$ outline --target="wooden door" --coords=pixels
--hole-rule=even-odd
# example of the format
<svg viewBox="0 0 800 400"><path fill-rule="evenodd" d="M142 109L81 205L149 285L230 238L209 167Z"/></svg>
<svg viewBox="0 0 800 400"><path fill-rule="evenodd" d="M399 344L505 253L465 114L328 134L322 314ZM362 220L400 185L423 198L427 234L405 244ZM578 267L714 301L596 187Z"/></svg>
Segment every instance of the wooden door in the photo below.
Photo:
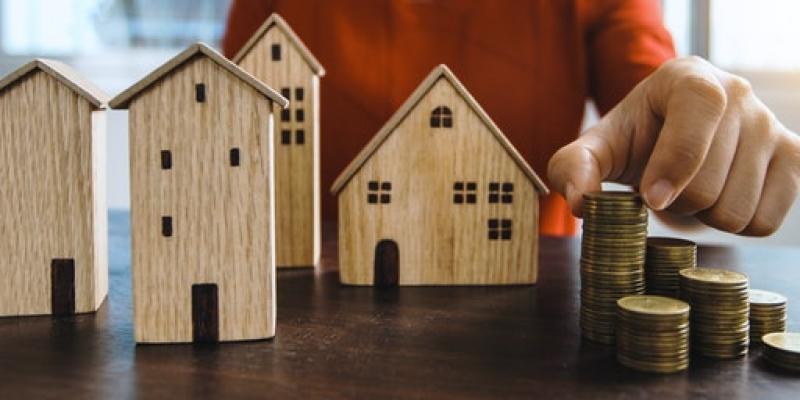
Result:
<svg viewBox="0 0 800 400"><path fill-rule="evenodd" d="M399 251L397 243L392 240L382 240L376 245L374 265L374 285L377 287L396 287L399 283Z"/></svg>
<svg viewBox="0 0 800 400"><path fill-rule="evenodd" d="M192 314L193 336L193 342L200 343L211 343L218 342L219 338L219 325L218 288L216 284L194 284L192 287Z"/></svg>
<svg viewBox="0 0 800 400"><path fill-rule="evenodd" d="M51 311L53 315L61 316L66 315L73 315L75 312L75 264L74 259L53 259L51 262Z"/></svg>

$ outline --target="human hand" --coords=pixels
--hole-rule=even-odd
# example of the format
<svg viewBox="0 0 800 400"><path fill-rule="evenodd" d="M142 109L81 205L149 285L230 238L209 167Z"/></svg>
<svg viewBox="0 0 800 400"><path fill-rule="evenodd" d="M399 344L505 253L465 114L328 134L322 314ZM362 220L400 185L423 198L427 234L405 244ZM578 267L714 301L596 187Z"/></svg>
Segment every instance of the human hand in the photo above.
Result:
<svg viewBox="0 0 800 400"><path fill-rule="evenodd" d="M754 236L766 236L778 229L796 197L800 180L800 138L782 125L773 114L753 93L748 81L724 71L697 56L667 62L633 89L620 103L578 139L559 150L549 161L548 176L553 188L565 197L576 215L581 216L582 194L599 189L604 180L637 186L649 208L695 216L706 224L725 231Z"/></svg>

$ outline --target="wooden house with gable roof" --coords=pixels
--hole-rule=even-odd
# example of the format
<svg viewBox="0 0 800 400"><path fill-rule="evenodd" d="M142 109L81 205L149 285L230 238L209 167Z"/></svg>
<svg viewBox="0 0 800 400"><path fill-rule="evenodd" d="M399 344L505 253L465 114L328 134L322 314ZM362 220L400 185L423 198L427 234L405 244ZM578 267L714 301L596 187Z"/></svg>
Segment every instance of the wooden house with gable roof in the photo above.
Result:
<svg viewBox="0 0 800 400"><path fill-rule="evenodd" d="M108 290L107 214L105 199L106 94L65 64L54 60L38 59L23 66L0 80L0 211L0 253L3 257L0 267L0 316L40 315L44 314L67 315L96 311L106 297Z"/></svg>
<svg viewBox="0 0 800 400"><path fill-rule="evenodd" d="M345 284L390 286L399 285L480 285L533 284L537 278L538 220L539 196L548 193L546 186L449 69L443 65L434 69L410 97L348 166L332 185L332 192L338 195L339 221L339 262L341 282Z"/></svg>
<svg viewBox="0 0 800 400"><path fill-rule="evenodd" d="M135 340L143 343L232 341L270 338L275 334L275 257L273 145L274 110L288 106L285 98L204 44L194 44L112 100L111 108L129 109L131 190L132 266Z"/></svg>
<svg viewBox="0 0 800 400"><path fill-rule="evenodd" d="M314 266L319 262L321 245L320 206L320 78L324 76L325 70L288 24L277 14L272 14L233 58L234 62L263 82L279 90L284 97L290 100L290 106L280 111L276 124L275 149L276 228L277 263L279 267L301 267Z"/></svg>

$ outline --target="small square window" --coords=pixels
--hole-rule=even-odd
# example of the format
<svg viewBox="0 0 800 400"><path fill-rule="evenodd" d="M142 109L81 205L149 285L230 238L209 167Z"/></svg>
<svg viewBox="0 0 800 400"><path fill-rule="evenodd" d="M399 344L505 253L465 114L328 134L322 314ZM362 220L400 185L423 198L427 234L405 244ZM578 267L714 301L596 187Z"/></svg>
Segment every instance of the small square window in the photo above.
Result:
<svg viewBox="0 0 800 400"><path fill-rule="evenodd" d="M432 116L430 120L430 126L433 128L440 128L441 126L441 118L436 116Z"/></svg>
<svg viewBox="0 0 800 400"><path fill-rule="evenodd" d="M230 165L236 167L240 165L240 152L239 148L232 148L230 151Z"/></svg>
<svg viewBox="0 0 800 400"><path fill-rule="evenodd" d="M391 204L391 190L392 186L390 181L368 181L368 203L371 204Z"/></svg>
<svg viewBox="0 0 800 400"><path fill-rule="evenodd" d="M281 121L284 122L290 122L291 120L291 110L287 108L281 110Z"/></svg>
<svg viewBox="0 0 800 400"><path fill-rule="evenodd" d="M509 219L488 219L488 236L489 240L511 240L512 234L512 221Z"/></svg>
<svg viewBox="0 0 800 400"><path fill-rule="evenodd" d="M445 117L443 118L442 119L442 127L445 128L452 128L453 125L451 117Z"/></svg>
<svg viewBox="0 0 800 400"><path fill-rule="evenodd" d="M161 154L161 168L164 170L170 170L172 167L172 162L171 151L167 150L162 150L160 154Z"/></svg>
<svg viewBox="0 0 800 400"><path fill-rule="evenodd" d="M305 143L305 131L303 130L298 130L294 133L296 133L296 144L301 145Z"/></svg>
<svg viewBox="0 0 800 400"><path fill-rule="evenodd" d="M509 204L513 204L513 183L509 182L503 182L502 184L499 182L490 182L489 187L489 193L488 197L489 203L494 204L498 203ZM501 188L502 190L502 196L501 193Z"/></svg>
<svg viewBox="0 0 800 400"><path fill-rule="evenodd" d="M291 89L287 87L283 87L282 89L281 87L281 95L288 100L289 99L291 98Z"/></svg>
<svg viewBox="0 0 800 400"><path fill-rule="evenodd" d="M205 102L206 98L205 89L205 85L202 83L198 83L195 85L196 97L196 102L200 103Z"/></svg>
<svg viewBox="0 0 800 400"><path fill-rule="evenodd" d="M170 216L162 216L162 235L165 237L171 237L173 234L173 224L172 217Z"/></svg>
<svg viewBox="0 0 800 400"><path fill-rule="evenodd" d="M297 109L296 111L296 115L295 117L297 122L303 122L304 120L305 115L303 109Z"/></svg>
<svg viewBox="0 0 800 400"><path fill-rule="evenodd" d="M280 61L281 59L281 45L276 43L271 46L271 57L273 61Z"/></svg>
<svg viewBox="0 0 800 400"><path fill-rule="evenodd" d="M298 101L303 101L304 99L304 88L298 87L299 88L295 88L295 100Z"/></svg>
<svg viewBox="0 0 800 400"><path fill-rule="evenodd" d="M477 197L476 193L477 187L477 182L466 182L458 181L453 184L454 197L453 195L454 204L477 204Z"/></svg>
<svg viewBox="0 0 800 400"><path fill-rule="evenodd" d="M282 130L281 133L281 144L286 145L287 145L291 144L291 131L289 130Z"/></svg>

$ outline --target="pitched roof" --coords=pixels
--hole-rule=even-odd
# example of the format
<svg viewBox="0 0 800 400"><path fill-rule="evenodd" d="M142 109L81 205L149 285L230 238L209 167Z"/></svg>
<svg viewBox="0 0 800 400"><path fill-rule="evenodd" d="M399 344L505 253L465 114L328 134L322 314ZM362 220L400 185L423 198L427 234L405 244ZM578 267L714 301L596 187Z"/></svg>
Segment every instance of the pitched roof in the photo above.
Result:
<svg viewBox="0 0 800 400"><path fill-rule="evenodd" d="M447 66L439 65L432 71L399 109L351 162L333 183L331 190L332 194L338 194L363 165L377 150L436 83L441 78L448 80L456 90L484 123L490 131L536 188L542 194L548 194L549 190L529 165L482 108Z"/></svg>
<svg viewBox="0 0 800 400"><path fill-rule="evenodd" d="M319 62L310 51L295 32L291 28L285 20L278 13L272 13L265 21L233 58L232 61L239 64L244 57L272 26L276 26L284 32L287 36L298 48L301 55L306 61L316 75L325 76L325 70Z"/></svg>
<svg viewBox="0 0 800 400"><path fill-rule="evenodd" d="M69 66L61 62L47 59L36 59L19 68L6 76L0 80L0 92L5 91L8 87L33 71L38 69L46 73L70 88L88 101L97 108L105 108L109 98L108 95Z"/></svg>
<svg viewBox="0 0 800 400"><path fill-rule="evenodd" d="M251 86L258 91L284 108L288 106L288 100L283 97L277 92L240 68L227 59L219 53L203 43L197 43L192 45L182 52L174 57L133 85L112 99L109 104L111 108L118 109L123 109L127 108L130 102L143 91L148 88L188 60L192 59L195 55L200 54L204 55L219 65Z"/></svg>

